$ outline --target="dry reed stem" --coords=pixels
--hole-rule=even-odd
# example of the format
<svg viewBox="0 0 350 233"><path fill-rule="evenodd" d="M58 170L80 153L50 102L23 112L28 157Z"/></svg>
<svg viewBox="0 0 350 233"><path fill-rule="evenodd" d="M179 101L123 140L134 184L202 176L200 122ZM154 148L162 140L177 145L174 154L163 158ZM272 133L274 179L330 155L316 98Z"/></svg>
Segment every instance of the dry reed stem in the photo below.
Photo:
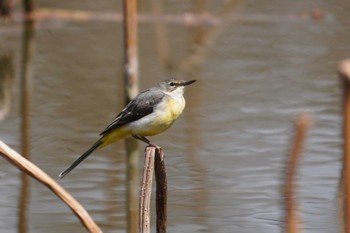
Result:
<svg viewBox="0 0 350 233"><path fill-rule="evenodd" d="M123 0L123 14L124 48L124 70L125 88L127 97L126 102L128 102L132 99L139 93L138 82L139 71L138 46L138 23L137 4L137 0Z"/></svg>
<svg viewBox="0 0 350 233"><path fill-rule="evenodd" d="M164 160L164 155L163 150L159 147L147 146L145 149L145 156L143 176L140 195L140 205L139 212L140 210L139 229L140 233L150 233L150 207L152 188L152 184L153 174L155 170L156 186L156 213L157 217L156 232L159 233L166 233L167 215L167 178Z"/></svg>
<svg viewBox="0 0 350 233"><path fill-rule="evenodd" d="M157 147L156 151L155 160L155 167L156 189L156 213L157 217L156 224L156 232L159 233L166 233L167 219L167 180L166 169L164 161L164 154L162 149Z"/></svg>
<svg viewBox="0 0 350 233"><path fill-rule="evenodd" d="M349 227L350 219L350 172L350 59L346 59L339 64L338 71L341 81L343 89L343 112L344 116L343 123L343 136L344 140L343 159L343 166L341 174L341 178L339 188L339 197L341 200L339 201L340 217L341 215L340 221L342 228L343 232L350 233L350 225Z"/></svg>
<svg viewBox="0 0 350 233"><path fill-rule="evenodd" d="M139 232L142 233L149 233L150 231L150 204L151 200L152 182L154 170L155 151L156 149L155 147L147 146L145 149L145 154L144 167L143 176L140 194L140 205L139 212L140 210L139 219Z"/></svg>
<svg viewBox="0 0 350 233"><path fill-rule="evenodd" d="M288 233L297 233L301 232L301 225L300 216L298 213L298 204L295 197L295 189L296 187L295 182L295 178L303 147L306 139L307 133L312 123L311 116L305 113L298 116L295 122L295 130L294 141L290 152L288 156L285 185L284 189L285 201L286 217L285 215L286 231Z"/></svg>
<svg viewBox="0 0 350 233"><path fill-rule="evenodd" d="M94 233L101 233L102 231L96 224L84 208L61 186L54 180L43 171L35 165L5 144L0 140L0 154L12 164L47 187L51 190L64 202L68 205L84 226L89 232Z"/></svg>

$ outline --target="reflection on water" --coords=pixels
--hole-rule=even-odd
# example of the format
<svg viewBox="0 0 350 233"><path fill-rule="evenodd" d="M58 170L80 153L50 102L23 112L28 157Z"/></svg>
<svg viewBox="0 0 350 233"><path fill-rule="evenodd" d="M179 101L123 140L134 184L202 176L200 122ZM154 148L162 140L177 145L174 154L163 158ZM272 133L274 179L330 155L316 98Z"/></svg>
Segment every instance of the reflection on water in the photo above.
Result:
<svg viewBox="0 0 350 233"><path fill-rule="evenodd" d="M312 112L317 122L309 138L299 176L299 193L305 228L309 232L338 232L336 196L341 154L339 87L335 72L336 63L348 55L348 12L324 0L317 4L326 11L325 19L316 21L295 17L295 12L309 11L315 4L310 1L285 4L275 0L269 4L253 1L244 1L239 13L243 20L236 20L235 1L224 1L220 4L206 1L181 2L152 0L152 9L141 5L141 12L163 16L191 10L205 15L211 13L225 21L222 25L174 25L162 20L152 23L140 23L140 89L144 89L170 76L199 81L186 92L187 106L183 115L167 132L151 139L165 150L168 175L168 226L170 232L236 232L249 233L258 229L263 232L281 232L282 221L281 196L281 178L294 114L304 111ZM123 72L122 25L114 22L93 22L46 21L38 22L34 45L34 33L27 24L21 47L22 34L6 30L6 25L0 25L0 54L11 48L14 67L21 67L19 81L6 75L1 77L0 93L6 110L0 125L0 138L26 155L30 154L33 161L54 177L97 138L98 134L124 106L122 79L115 80ZM137 173L142 165L144 144L139 144L139 150L132 149L133 139L97 151L73 173L61 182L84 206L105 232L136 232L138 219L137 214L140 177ZM38 233L51 231L58 232L80 232L83 228L70 210L48 191L34 182L29 186L19 179L17 171L5 162L0 162L0 229L6 233L32 231ZM2 74L9 74L2 65L10 61L0 60ZM43 1L43 4L52 6L51 2ZM88 2L87 8L96 3ZM20 66L17 61L25 61Z"/></svg>
<svg viewBox="0 0 350 233"><path fill-rule="evenodd" d="M11 92L13 83L14 75L13 58L12 54L6 54L0 57L0 121L2 121L6 116L7 115L10 108L11 100Z"/></svg>
<svg viewBox="0 0 350 233"><path fill-rule="evenodd" d="M32 84L33 74L32 70L33 64L33 58L35 50L34 33L35 35L34 26L34 22L29 21L24 23L22 39L22 49L20 83L21 81L21 105L20 103L21 111L21 155L30 160L30 136L31 122L30 114L31 110L32 92ZM28 232L28 210L29 204L30 186L29 177L25 173L21 173L21 186L19 198L18 211L18 233L24 233Z"/></svg>
<svg viewBox="0 0 350 233"><path fill-rule="evenodd" d="M126 181L127 189L127 193L126 191L127 197L126 199L127 203L127 207L126 211L127 215L127 233L134 233L138 232L138 221L139 193L140 180L139 177L139 161L141 157L141 154L139 150L138 143L134 138L130 138L125 140L126 159L127 163L126 170L127 174L126 175L127 183Z"/></svg>

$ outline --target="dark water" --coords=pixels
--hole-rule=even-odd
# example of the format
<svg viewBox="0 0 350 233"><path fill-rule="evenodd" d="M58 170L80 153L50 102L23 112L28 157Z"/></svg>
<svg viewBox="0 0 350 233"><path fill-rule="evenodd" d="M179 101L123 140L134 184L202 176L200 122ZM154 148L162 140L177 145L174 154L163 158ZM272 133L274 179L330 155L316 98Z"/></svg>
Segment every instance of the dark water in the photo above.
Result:
<svg viewBox="0 0 350 233"><path fill-rule="evenodd" d="M285 161L293 131L292 122L296 114L307 111L312 113L316 121L308 139L298 177L298 193L305 232L339 232L337 210L337 189L341 163L341 106L339 84L336 73L337 63L350 55L348 1L304 1L271 1L267 4L257 1L243 1L237 10L233 10L222 1L204 4L202 10L211 12L223 20L219 25L191 26L169 22L165 24L141 23L139 31L140 77L140 89L152 86L160 80L173 76L185 79L198 79L197 83L186 90L187 107L183 115L167 132L151 139L165 150L169 185L169 215L168 224L169 232L221 232L250 233L258 230L265 233L282 232L283 216L281 188ZM1 108L0 139L21 153L29 155L31 160L54 178L97 139L98 134L123 107L122 26L120 22L85 21L39 21L33 34L23 34L22 23L0 23L0 55L12 62L14 75L3 75L1 82ZM125 142L121 141L97 151L85 162L60 182L84 206L105 232L127 232L128 202L137 203L139 182L127 177ZM5 160L0 160L0 232L85 232L76 217L49 191L33 180L29 180L29 191L25 191L20 173ZM97 4L93 1L76 2L58 1L39 1L40 6L102 11L122 8L120 2L107 1ZM202 8L186 2L168 0L162 7L166 13L181 14ZM316 8L322 9L326 15L320 20L313 19L309 13ZM140 10L145 14L151 14L153 4L141 3ZM139 167L142 168L144 144L139 143ZM127 197L128 183L136 195ZM128 221L137 223L137 217L130 216ZM21 65L22 60L27 59L26 66ZM160 39L155 35L163 33Z"/></svg>

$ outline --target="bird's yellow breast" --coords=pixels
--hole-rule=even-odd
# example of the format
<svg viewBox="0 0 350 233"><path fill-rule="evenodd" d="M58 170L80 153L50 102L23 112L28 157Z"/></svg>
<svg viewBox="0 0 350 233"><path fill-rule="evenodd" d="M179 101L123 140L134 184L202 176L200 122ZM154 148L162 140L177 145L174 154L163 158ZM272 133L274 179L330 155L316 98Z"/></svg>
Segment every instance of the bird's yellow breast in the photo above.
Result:
<svg viewBox="0 0 350 233"><path fill-rule="evenodd" d="M185 101L182 96L176 97L178 96L165 96L163 102L159 103L152 113L146 116L135 122L128 125L128 127L131 131L131 134L139 135L144 136L152 136L160 133L164 131L169 128L180 115L184 109L185 105Z"/></svg>
<svg viewBox="0 0 350 233"><path fill-rule="evenodd" d="M183 111L185 106L185 102L183 97L182 96L178 98L167 98L167 111L171 119L175 120L180 116Z"/></svg>

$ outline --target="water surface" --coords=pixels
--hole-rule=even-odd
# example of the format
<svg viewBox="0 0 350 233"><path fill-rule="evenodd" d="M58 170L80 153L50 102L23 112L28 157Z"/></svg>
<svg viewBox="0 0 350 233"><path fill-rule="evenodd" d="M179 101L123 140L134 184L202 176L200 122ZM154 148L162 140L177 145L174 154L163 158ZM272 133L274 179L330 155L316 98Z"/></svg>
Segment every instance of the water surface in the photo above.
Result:
<svg viewBox="0 0 350 233"><path fill-rule="evenodd" d="M349 56L349 15L346 9L349 4L342 1L295 1L273 1L268 4L252 0L243 2L237 11L226 10L224 1L217 4L209 3L203 9L223 19L220 25L190 26L170 22L163 25L141 22L139 31L140 77L140 88L145 89L166 78L173 76L185 79L198 79L196 83L188 88L186 93L187 107L183 115L167 132L151 139L165 150L169 184L168 217L169 232L221 232L250 233L258 230L263 233L280 232L283 228L283 216L281 187L286 157L293 131L292 122L296 114L307 111L312 113L316 121L308 139L298 177L298 194L306 232L339 232L337 218L337 188L341 164L341 113L339 84L336 74L336 68L339 61ZM90 21L85 22L57 21L45 21L37 24L31 42L23 43L22 25L18 23L2 23L0 29L0 54L11 54L15 76L6 80L8 109L0 122L0 139L21 153L30 155L31 160L54 178L97 139L98 135L123 107L122 24L118 22ZM59 182L85 207L105 232L127 232L127 188L131 181L127 175L125 142L121 141L95 152L88 160ZM0 232L85 232L76 217L49 191L31 179L25 207L20 206L20 196L24 193L20 173L3 158L0 164ZM41 1L42 7L53 7L99 11L121 9L121 4L108 1L98 6L92 1L82 3ZM188 3L168 0L162 9L169 14L183 14L197 8ZM326 13L323 19L313 20L308 13L318 7ZM21 66L22 52L32 50L26 67ZM139 143L139 167L142 168L144 144ZM151 14L152 8L144 3L139 8L143 14ZM27 82L23 82L23 70L32 69ZM160 41L156 36L160 26L166 29ZM166 52L158 50L167 41Z"/></svg>

